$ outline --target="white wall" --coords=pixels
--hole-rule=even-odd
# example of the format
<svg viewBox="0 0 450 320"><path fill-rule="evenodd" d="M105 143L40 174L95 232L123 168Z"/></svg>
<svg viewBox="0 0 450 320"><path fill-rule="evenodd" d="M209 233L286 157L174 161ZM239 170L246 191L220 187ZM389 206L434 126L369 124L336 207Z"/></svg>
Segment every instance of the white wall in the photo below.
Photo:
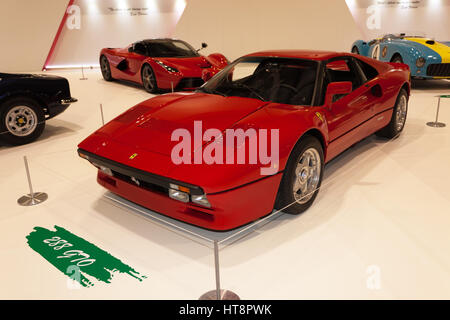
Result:
<svg viewBox="0 0 450 320"><path fill-rule="evenodd" d="M107 47L124 47L137 40L153 38L170 37L185 7L185 0L128 0L120 2L116 0L75 0L76 11L69 7L70 14L68 20L62 31L61 35L48 67L85 66L99 65L99 54L101 49Z"/></svg>
<svg viewBox="0 0 450 320"><path fill-rule="evenodd" d="M353 41L361 36L344 0L188 0L186 9L175 31L174 36L185 40L198 48L203 41L210 45L204 52L222 52L231 60L250 52L267 49L294 48L327 49L339 51L348 51ZM0 0L0 38L3 44L0 54L0 71L12 72L29 71L40 71L45 60L69 0ZM129 42L135 41L135 37L130 33ZM94 37L102 37L102 34L95 34Z"/></svg>
<svg viewBox="0 0 450 320"><path fill-rule="evenodd" d="M364 35L364 39L369 40L387 34L405 33L409 35L423 35L441 41L450 41L450 0L417 0L399 1L357 0L346 0L350 10L359 28Z"/></svg>
<svg viewBox="0 0 450 320"><path fill-rule="evenodd" d="M207 42L209 46L203 53L222 52L231 60L248 53L261 50L272 49L318 49L340 51L349 51L353 41L362 37L344 0L210 0L189 0L184 13L176 28L175 36L189 42L196 47L203 41Z"/></svg>
<svg viewBox="0 0 450 320"><path fill-rule="evenodd" d="M10 72L37 71L41 70L53 41L69 0L0 0L0 37L2 44L0 54L0 72Z"/></svg>

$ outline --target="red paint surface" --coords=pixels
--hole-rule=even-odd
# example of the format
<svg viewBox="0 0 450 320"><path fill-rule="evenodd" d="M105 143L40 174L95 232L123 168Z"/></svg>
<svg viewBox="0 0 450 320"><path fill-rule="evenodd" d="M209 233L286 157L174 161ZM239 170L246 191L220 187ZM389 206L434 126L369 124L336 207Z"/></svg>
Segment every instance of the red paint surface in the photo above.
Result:
<svg viewBox="0 0 450 320"><path fill-rule="evenodd" d="M232 229L266 215L272 211L284 168L295 145L300 138L313 130L321 137L324 146L325 162L329 161L352 145L387 125L392 115L392 109L402 86L410 87L408 66L401 64L389 64L357 56L378 70L379 75L331 105L328 101L321 106L297 106L261 101L256 99L237 97L225 97L200 93L178 93L162 95L145 101L130 109L101 128L79 144L79 148L125 165L201 187L205 192L212 205L211 209L197 209L191 205L172 200L167 195L145 190L116 178L114 183L107 183L103 174L99 173L99 183L123 197L153 210L183 221L210 229L221 230ZM170 151L177 143L170 140L173 129L184 128L192 132L195 119L203 122L203 131L209 128L225 129L231 128L279 129L280 148L278 174L269 177L260 175L260 164L212 164L187 164L175 165L170 159ZM318 60L326 60L341 56L355 56L348 53L301 51L278 51L259 53L251 55L290 57ZM376 97L371 92L371 87L379 85L383 93L382 97ZM140 155L131 160L129 156L135 153Z"/></svg>
<svg viewBox="0 0 450 320"><path fill-rule="evenodd" d="M131 45L125 48L117 49L106 48L101 50L100 56L105 56L108 60L110 64L111 74L114 79L119 79L131 81L142 85L141 72L145 64L150 65L156 76L158 89L167 89L176 88L181 79L186 78L201 78L207 70L212 77L225 67L228 63L226 58L220 54L212 54L207 57L203 56L188 58L154 58L127 51ZM176 73L170 72L154 61L158 60L171 67L174 67L180 71ZM117 67L124 59L129 67L120 71Z"/></svg>

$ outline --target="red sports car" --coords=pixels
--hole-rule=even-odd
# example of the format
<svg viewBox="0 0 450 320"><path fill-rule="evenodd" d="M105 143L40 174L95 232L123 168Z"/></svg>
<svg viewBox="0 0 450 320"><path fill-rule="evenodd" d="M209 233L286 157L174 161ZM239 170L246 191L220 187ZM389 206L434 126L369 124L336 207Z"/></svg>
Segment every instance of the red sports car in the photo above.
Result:
<svg viewBox="0 0 450 320"><path fill-rule="evenodd" d="M410 74L408 65L397 63L386 63L350 53L311 51L271 51L251 54L238 59L194 92L165 94L140 103L105 125L79 144L78 154L98 168L97 181L107 189L133 202L176 219L209 229L224 231L241 226L271 213L274 208L293 214L301 213L311 205L317 195L322 179L324 164L357 142L374 133L389 138L395 137L404 129L410 91ZM186 136L194 137L191 141L185 140Z"/></svg>
<svg viewBox="0 0 450 320"><path fill-rule="evenodd" d="M218 53L212 54L206 57L199 54L194 48L184 41L171 39L154 39L150 40L145 40L134 43L123 49L111 48L102 49L100 55L100 65L103 77L107 82L116 79L126 80L142 84L147 91L151 93L156 93L159 89L166 90L185 90L197 88L227 65L228 61L223 55ZM208 47L206 43L202 43L202 48Z"/></svg>

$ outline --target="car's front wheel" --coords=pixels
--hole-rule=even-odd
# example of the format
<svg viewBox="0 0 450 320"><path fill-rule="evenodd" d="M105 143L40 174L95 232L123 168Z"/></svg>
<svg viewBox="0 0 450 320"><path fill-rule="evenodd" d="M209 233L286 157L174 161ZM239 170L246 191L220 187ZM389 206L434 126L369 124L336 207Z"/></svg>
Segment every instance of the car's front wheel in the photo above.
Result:
<svg viewBox="0 0 450 320"><path fill-rule="evenodd" d="M296 145L288 161L279 189L275 208L291 214L300 214L310 207L317 195L322 181L324 165L324 155L322 146L318 139L309 135L305 135Z"/></svg>
<svg viewBox="0 0 450 320"><path fill-rule="evenodd" d="M403 63L403 61L402 57L398 54L397 54L392 58L391 62L396 63Z"/></svg>
<svg viewBox="0 0 450 320"><path fill-rule="evenodd" d="M156 79L155 75L152 68L151 69L150 65L146 64L143 68L141 73L142 81L144 87L147 92L152 93L156 93L158 90Z"/></svg>
<svg viewBox="0 0 450 320"><path fill-rule="evenodd" d="M355 54L360 54L358 48L355 46L353 47L351 52Z"/></svg>
<svg viewBox="0 0 450 320"><path fill-rule="evenodd" d="M3 103L0 107L0 139L11 145L20 145L32 142L38 138L42 133L45 127L45 115L42 109L36 101L28 98L14 98Z"/></svg>
<svg viewBox="0 0 450 320"><path fill-rule="evenodd" d="M102 75L105 81L112 81L113 79L111 72L110 65L108 59L107 60L106 56L102 55L100 59L100 64Z"/></svg>

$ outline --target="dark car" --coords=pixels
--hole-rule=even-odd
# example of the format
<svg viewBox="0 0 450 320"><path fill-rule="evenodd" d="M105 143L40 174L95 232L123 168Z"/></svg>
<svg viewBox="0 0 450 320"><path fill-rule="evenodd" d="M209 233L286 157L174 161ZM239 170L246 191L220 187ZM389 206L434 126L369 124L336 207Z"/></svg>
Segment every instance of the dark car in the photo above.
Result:
<svg viewBox="0 0 450 320"><path fill-rule="evenodd" d="M0 140L12 145L19 145L29 143L37 139L43 132L45 125L45 121L65 111L70 105L78 100L71 97L70 88L68 80L62 77L45 75L23 74L14 74L0 73Z"/></svg>

